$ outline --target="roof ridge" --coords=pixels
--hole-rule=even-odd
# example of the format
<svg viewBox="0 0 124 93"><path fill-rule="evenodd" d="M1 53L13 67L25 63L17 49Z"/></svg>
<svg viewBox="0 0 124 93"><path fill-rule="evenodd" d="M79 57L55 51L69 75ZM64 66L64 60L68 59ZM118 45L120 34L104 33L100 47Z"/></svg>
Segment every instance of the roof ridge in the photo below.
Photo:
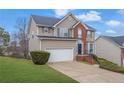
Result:
<svg viewBox="0 0 124 93"><path fill-rule="evenodd" d="M33 15L35 14L31 15L32 16L42 17L51 18L58 19L62 19L60 18L59 18L51 16L39 15Z"/></svg>
<svg viewBox="0 0 124 93"><path fill-rule="evenodd" d="M118 46L123 47L122 45L124 42L124 36L123 36L119 37L121 36L117 37L119 36L102 36L102 37L112 41L112 42L117 44ZM121 37L122 37L123 37L122 39Z"/></svg>
<svg viewBox="0 0 124 93"><path fill-rule="evenodd" d="M117 37L124 37L124 35L122 36L123 35L119 36L114 36Z"/></svg>

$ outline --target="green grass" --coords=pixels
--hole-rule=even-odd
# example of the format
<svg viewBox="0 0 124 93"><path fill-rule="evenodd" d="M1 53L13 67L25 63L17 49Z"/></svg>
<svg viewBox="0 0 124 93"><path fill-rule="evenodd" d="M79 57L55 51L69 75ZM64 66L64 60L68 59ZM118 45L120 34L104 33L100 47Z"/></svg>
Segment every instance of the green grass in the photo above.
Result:
<svg viewBox="0 0 124 93"><path fill-rule="evenodd" d="M32 61L27 60L23 59L19 59L7 57L0 57L0 82L3 83L74 83L78 82L69 77L53 69L47 65L34 65L32 62Z"/></svg>
<svg viewBox="0 0 124 93"><path fill-rule="evenodd" d="M90 64L86 61L82 61L81 63L88 64Z"/></svg>
<svg viewBox="0 0 124 93"><path fill-rule="evenodd" d="M105 69L116 72L121 73L123 73L124 75L124 68L119 66L118 65L111 62L102 58L98 58L99 63L100 67L101 68Z"/></svg>

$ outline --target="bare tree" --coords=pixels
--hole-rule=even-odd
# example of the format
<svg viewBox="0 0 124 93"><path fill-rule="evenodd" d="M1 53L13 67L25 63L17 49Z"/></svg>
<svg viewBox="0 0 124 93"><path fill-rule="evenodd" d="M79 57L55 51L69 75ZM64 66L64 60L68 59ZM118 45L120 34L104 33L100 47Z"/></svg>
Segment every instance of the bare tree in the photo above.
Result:
<svg viewBox="0 0 124 93"><path fill-rule="evenodd" d="M16 50L18 43L18 33L16 32L15 31L12 35L12 40L9 47L11 47L11 52L12 50L13 54L16 54L17 51Z"/></svg>
<svg viewBox="0 0 124 93"><path fill-rule="evenodd" d="M27 25L27 21L26 18L19 18L16 23L16 27L18 30L18 34L19 44L22 49L22 50L24 54L24 58L27 58L28 56L28 49L27 45L28 47L27 43L28 45L27 36L27 27L26 29Z"/></svg>

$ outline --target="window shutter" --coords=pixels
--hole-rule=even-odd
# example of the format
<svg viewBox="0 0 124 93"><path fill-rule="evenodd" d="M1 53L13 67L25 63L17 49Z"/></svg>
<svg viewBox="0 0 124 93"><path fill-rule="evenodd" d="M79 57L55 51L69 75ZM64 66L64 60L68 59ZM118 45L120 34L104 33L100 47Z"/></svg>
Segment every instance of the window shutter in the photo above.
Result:
<svg viewBox="0 0 124 93"><path fill-rule="evenodd" d="M60 34L60 29L58 27L57 29L57 34L58 38Z"/></svg>
<svg viewBox="0 0 124 93"><path fill-rule="evenodd" d="M44 27L42 27L42 33L44 33Z"/></svg>
<svg viewBox="0 0 124 93"><path fill-rule="evenodd" d="M68 37L71 37L71 29L68 29Z"/></svg>

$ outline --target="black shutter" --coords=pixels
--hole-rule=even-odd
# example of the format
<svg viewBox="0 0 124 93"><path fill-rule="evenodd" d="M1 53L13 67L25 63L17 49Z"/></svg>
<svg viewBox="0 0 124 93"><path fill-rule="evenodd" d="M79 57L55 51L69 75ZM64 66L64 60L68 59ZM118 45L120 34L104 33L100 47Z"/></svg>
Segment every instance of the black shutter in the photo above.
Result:
<svg viewBox="0 0 124 93"><path fill-rule="evenodd" d="M59 32L60 34L60 29L58 27L57 29L57 37L61 36L60 35Z"/></svg>

